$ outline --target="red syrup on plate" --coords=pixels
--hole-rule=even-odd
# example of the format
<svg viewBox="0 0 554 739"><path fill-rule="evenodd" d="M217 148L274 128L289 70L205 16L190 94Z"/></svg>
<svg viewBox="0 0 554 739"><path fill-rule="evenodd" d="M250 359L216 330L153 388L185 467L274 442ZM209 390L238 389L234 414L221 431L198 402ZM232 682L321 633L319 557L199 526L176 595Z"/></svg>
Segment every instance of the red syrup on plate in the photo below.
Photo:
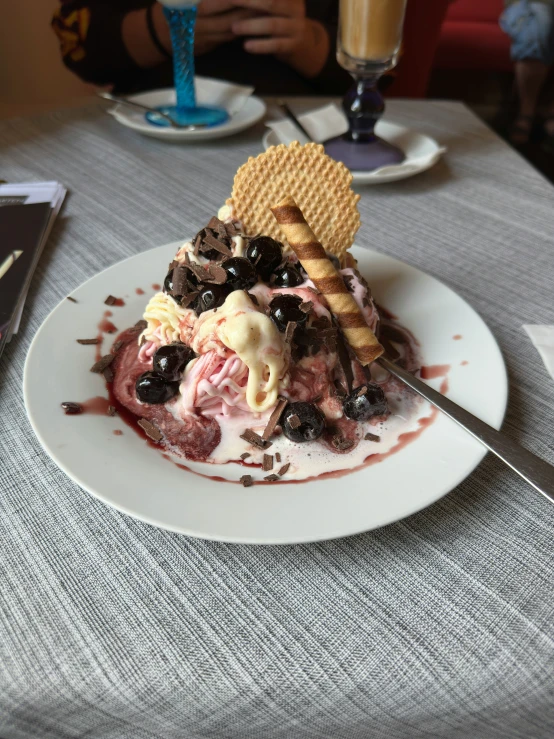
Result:
<svg viewBox="0 0 554 739"><path fill-rule="evenodd" d="M111 311L104 311L103 318L98 325L98 328L101 333L105 333L112 334L117 332L117 328L109 319L113 315Z"/></svg>
<svg viewBox="0 0 554 739"><path fill-rule="evenodd" d="M425 380L430 379L436 379L441 377L445 377L449 371L451 367L449 364L440 365L438 364L436 365L422 366L420 372L421 378Z"/></svg>
<svg viewBox="0 0 554 739"><path fill-rule="evenodd" d="M138 289L137 287L135 291L137 295L144 295L145 293L145 291L141 288L139 287Z"/></svg>
<svg viewBox="0 0 554 739"><path fill-rule="evenodd" d="M161 285L157 283L153 283L155 284L152 284L152 289L159 291L161 289Z"/></svg>

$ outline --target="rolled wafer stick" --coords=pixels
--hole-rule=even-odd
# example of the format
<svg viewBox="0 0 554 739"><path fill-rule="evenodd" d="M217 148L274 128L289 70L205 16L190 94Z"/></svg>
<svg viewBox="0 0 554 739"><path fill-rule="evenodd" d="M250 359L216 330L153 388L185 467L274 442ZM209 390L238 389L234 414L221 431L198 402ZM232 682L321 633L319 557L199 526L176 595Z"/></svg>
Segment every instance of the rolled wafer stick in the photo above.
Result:
<svg viewBox="0 0 554 739"><path fill-rule="evenodd" d="M362 365L368 365L380 356L385 351L369 327L355 300L346 287L342 278L333 265L322 246L317 240L293 198L289 197L270 209L285 235L290 246L294 251L315 286L325 297L342 330L344 335Z"/></svg>

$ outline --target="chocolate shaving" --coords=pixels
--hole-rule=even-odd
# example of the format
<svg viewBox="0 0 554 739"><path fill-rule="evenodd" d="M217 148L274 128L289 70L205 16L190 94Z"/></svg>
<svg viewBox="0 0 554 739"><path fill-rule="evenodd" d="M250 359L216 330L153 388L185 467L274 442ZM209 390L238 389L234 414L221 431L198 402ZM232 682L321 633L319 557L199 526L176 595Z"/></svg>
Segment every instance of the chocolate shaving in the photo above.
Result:
<svg viewBox="0 0 554 739"><path fill-rule="evenodd" d="M299 307L302 312L306 313L306 314L310 312L313 307L313 302L309 301L307 302L303 302Z"/></svg>
<svg viewBox="0 0 554 739"><path fill-rule="evenodd" d="M368 432L364 437L364 440L367 440L376 442L380 442L380 436L373 434Z"/></svg>
<svg viewBox="0 0 554 739"><path fill-rule="evenodd" d="M140 333L146 329L148 324L145 320L141 319L134 325L133 329Z"/></svg>
<svg viewBox="0 0 554 739"><path fill-rule="evenodd" d="M200 265L192 264L185 267L192 272L199 282L203 282L209 280L211 276L207 269Z"/></svg>
<svg viewBox="0 0 554 739"><path fill-rule="evenodd" d="M208 232L203 238L201 248L200 246L201 251L207 251L212 248L223 255L228 257L232 256L232 252L230 248L224 243L213 236Z"/></svg>
<svg viewBox="0 0 554 739"><path fill-rule="evenodd" d="M341 397L343 397L347 394L340 380L338 380L338 379L334 381L334 385L338 395Z"/></svg>
<svg viewBox="0 0 554 739"><path fill-rule="evenodd" d="M354 446L355 442L350 440L345 439L343 435L339 433L332 437L332 444L337 450L341 451L345 451L349 449Z"/></svg>
<svg viewBox="0 0 554 739"><path fill-rule="evenodd" d="M107 411L107 415L111 417L115 416L117 412L116 408L114 406L110 405L109 404Z"/></svg>
<svg viewBox="0 0 554 739"><path fill-rule="evenodd" d="M311 286L306 286L305 290L306 289L317 295L320 294L320 291L315 288Z"/></svg>
<svg viewBox="0 0 554 739"><path fill-rule="evenodd" d="M249 457L251 456L251 454L247 452L246 452L242 454L241 453L240 457L243 461Z"/></svg>
<svg viewBox="0 0 554 739"><path fill-rule="evenodd" d="M117 300L118 299L111 295L109 295L104 302L106 306L112 306L116 304Z"/></svg>
<svg viewBox="0 0 554 739"><path fill-rule="evenodd" d="M163 437L162 433L158 427L146 419L139 419L138 424L144 431L148 437L157 443L161 441Z"/></svg>
<svg viewBox="0 0 554 739"><path fill-rule="evenodd" d="M327 317L323 316L312 321L312 327L314 328L323 330L331 328L331 322Z"/></svg>
<svg viewBox="0 0 554 739"><path fill-rule="evenodd" d="M115 359L115 355L111 354L107 354L109 355L105 355L92 366L90 370L91 372L100 374L104 372L104 371L111 363Z"/></svg>
<svg viewBox="0 0 554 739"><path fill-rule="evenodd" d="M172 287L170 291L169 291L172 296L180 296L187 292L186 287L188 281L187 278L187 268L179 265L174 268L172 274Z"/></svg>
<svg viewBox="0 0 554 739"><path fill-rule="evenodd" d="M202 237L200 232L196 237L195 239L193 252L195 256L198 256L199 254L200 247L202 243Z"/></svg>
<svg viewBox="0 0 554 739"><path fill-rule="evenodd" d="M252 476L250 475L243 475L240 479L240 481L243 486L244 487L248 487L253 486L254 482Z"/></svg>
<svg viewBox="0 0 554 739"><path fill-rule="evenodd" d="M363 385L365 386L360 387L357 393L358 398L359 397L367 394L368 389L367 386Z"/></svg>
<svg viewBox="0 0 554 739"><path fill-rule="evenodd" d="M111 353L116 354L121 349L124 344L124 342L120 340L116 342L115 342L112 348ZM143 339L145 338L144 336Z"/></svg>
<svg viewBox="0 0 554 739"><path fill-rule="evenodd" d="M320 402L321 401L323 396L320 394L313 398L311 402L315 404Z"/></svg>
<svg viewBox="0 0 554 739"><path fill-rule="evenodd" d="M191 292L187 294L182 297L180 305L184 308L188 308L190 304L194 301L199 294L199 293L200 292L196 291L195 292Z"/></svg>
<svg viewBox="0 0 554 739"><path fill-rule="evenodd" d="M114 375L113 371L111 367L106 367L103 371L102 373L106 382L111 383L114 379Z"/></svg>
<svg viewBox="0 0 554 739"><path fill-rule="evenodd" d="M61 402L61 406L64 411L66 415L72 415L81 414L83 411L83 407L79 404L75 402Z"/></svg>
<svg viewBox="0 0 554 739"><path fill-rule="evenodd" d="M279 463L281 462L281 456L279 452L276 452L275 457L276 462Z"/></svg>
<svg viewBox="0 0 554 739"><path fill-rule="evenodd" d="M78 303L78 301L74 298L71 296L66 296L66 299L74 303Z"/></svg>
<svg viewBox="0 0 554 739"><path fill-rule="evenodd" d="M265 480L269 482L274 482L279 480L280 479L278 475L274 474L270 474L272 475L265 476L264 479Z"/></svg>
<svg viewBox="0 0 554 739"><path fill-rule="evenodd" d="M247 442L261 449L265 449L270 447L272 443L265 440L251 429L247 428L244 432L240 437Z"/></svg>
<svg viewBox="0 0 554 739"><path fill-rule="evenodd" d="M210 264L207 269L209 274L209 278L210 279L206 278L205 282L211 282L218 285L221 285L225 283L227 278L227 272L221 266L214 264Z"/></svg>
<svg viewBox="0 0 554 739"><path fill-rule="evenodd" d="M273 468L273 455L264 454L263 457L262 467L263 471L268 472L272 470Z"/></svg>
<svg viewBox="0 0 554 739"><path fill-rule="evenodd" d="M77 343L81 344L82 345L95 345L99 343L100 343L100 339L97 337L98 338L90 339L77 339Z"/></svg>
<svg viewBox="0 0 554 739"><path fill-rule="evenodd" d="M278 402L276 406L271 414L266 427L262 435L262 439L266 441L272 436L281 416L282 413L288 402L285 398L279 398Z"/></svg>
<svg viewBox="0 0 554 739"><path fill-rule="evenodd" d="M354 292L354 287L352 283L354 279L355 278L351 275L342 275L343 279L343 281L345 284L349 292Z"/></svg>
<svg viewBox="0 0 554 739"><path fill-rule="evenodd" d="M296 414L294 414L288 418L288 422L292 429L296 429L300 427L301 426L301 422L299 418Z"/></svg>
<svg viewBox="0 0 554 739"><path fill-rule="evenodd" d="M259 302L257 296L252 293L248 292L246 293L253 303L257 306L259 306Z"/></svg>
<svg viewBox="0 0 554 739"><path fill-rule="evenodd" d="M342 333L337 331L336 337L338 356L345 378L348 393L352 390L353 374L352 365Z"/></svg>
<svg viewBox="0 0 554 739"><path fill-rule="evenodd" d="M292 322L288 321L285 333L285 342L290 344L292 341L297 324L296 322Z"/></svg>
<svg viewBox="0 0 554 739"><path fill-rule="evenodd" d="M279 477L281 477L287 473L290 467L290 463L287 463L281 467L278 472Z"/></svg>
<svg viewBox="0 0 554 739"><path fill-rule="evenodd" d="M232 222L229 222L224 224L225 229L228 236L228 237L232 238L234 236L239 234L240 233Z"/></svg>
<svg viewBox="0 0 554 739"><path fill-rule="evenodd" d="M211 229L216 230L218 229L220 225L224 225L222 221L216 216L213 216L210 220L206 227L207 228Z"/></svg>

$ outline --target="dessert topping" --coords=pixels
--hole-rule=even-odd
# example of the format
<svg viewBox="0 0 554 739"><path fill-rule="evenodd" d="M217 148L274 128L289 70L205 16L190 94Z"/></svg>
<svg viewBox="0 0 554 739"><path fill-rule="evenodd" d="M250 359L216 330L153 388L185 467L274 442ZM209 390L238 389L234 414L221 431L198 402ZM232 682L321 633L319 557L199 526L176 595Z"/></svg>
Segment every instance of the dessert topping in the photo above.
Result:
<svg viewBox="0 0 554 739"><path fill-rule="evenodd" d="M75 402L61 402L61 406L64 411L66 415L73 415L80 414L84 411L81 405Z"/></svg>
<svg viewBox="0 0 554 739"><path fill-rule="evenodd" d="M284 433L291 441L300 443L317 440L322 434L325 428L325 418L322 412L312 403L300 401L288 404L281 417L281 424Z"/></svg>
<svg viewBox="0 0 554 739"><path fill-rule="evenodd" d="M263 471L271 471L273 468L273 455L264 454L263 457L262 467Z"/></svg>
<svg viewBox="0 0 554 739"><path fill-rule="evenodd" d="M227 273L227 283L232 290L248 290L256 284L258 278L254 266L247 259L240 257L233 257L223 262L223 267Z"/></svg>
<svg viewBox="0 0 554 739"><path fill-rule="evenodd" d="M170 343L172 344L163 345L155 352L153 359L153 369L169 381L175 381L179 380L186 366L194 357L194 353L189 347L182 343Z"/></svg>
<svg viewBox="0 0 554 739"><path fill-rule="evenodd" d="M268 281L274 271L280 264L282 260L282 244L271 237L265 236L257 236L250 240L249 244L246 251L246 257L255 267L256 271L264 281Z"/></svg>
<svg viewBox="0 0 554 739"><path fill-rule="evenodd" d="M77 343L81 344L82 345L95 345L99 343L100 343L100 339L97 337L98 338L88 339L77 339Z"/></svg>
<svg viewBox="0 0 554 739"><path fill-rule="evenodd" d="M160 372L148 371L139 376L135 385L137 397L141 401L148 404L162 404L167 402L179 392L179 382L168 381Z"/></svg>
<svg viewBox="0 0 554 739"><path fill-rule="evenodd" d="M261 449L267 449L272 445L270 441L265 440L258 434L248 427L239 437L247 442Z"/></svg>
<svg viewBox="0 0 554 739"><path fill-rule="evenodd" d="M302 298L296 295L286 294L279 294L272 299L269 305L269 315L277 327L280 332L285 332L289 323L293 322L300 325L306 322L307 318L307 313L302 307Z"/></svg>
<svg viewBox="0 0 554 739"><path fill-rule="evenodd" d="M161 441L163 437L163 434L157 426L146 419L139 419L138 424L144 431L148 437L157 443Z"/></svg>
<svg viewBox="0 0 554 739"><path fill-rule="evenodd" d="M354 389L351 393L344 398L343 405L344 414L349 418L356 421L365 421L374 416L384 415L388 409L386 397L382 388L377 383L368 383L368 384Z"/></svg>
<svg viewBox="0 0 554 739"><path fill-rule="evenodd" d="M245 487L249 487L253 485L254 484L253 479L251 475L243 475L240 479L241 484Z"/></svg>

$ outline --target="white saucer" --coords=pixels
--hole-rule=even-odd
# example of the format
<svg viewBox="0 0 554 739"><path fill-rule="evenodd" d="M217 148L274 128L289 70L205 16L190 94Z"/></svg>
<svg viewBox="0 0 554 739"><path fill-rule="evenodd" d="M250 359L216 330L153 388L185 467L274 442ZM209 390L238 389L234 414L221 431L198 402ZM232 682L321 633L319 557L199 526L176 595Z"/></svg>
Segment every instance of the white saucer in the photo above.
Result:
<svg viewBox="0 0 554 739"><path fill-rule="evenodd" d="M214 105L226 108L230 114L229 120L224 124L208 128L200 128L192 130L157 126L148 122L145 118L145 113L123 105L117 105L108 111L119 123L144 135L174 142L192 142L220 138L233 135L257 123L266 113L266 105L262 100L252 95L237 94L242 88L224 81L196 76L195 80L198 105ZM152 107L174 105L177 99L174 88L169 88L128 96L128 100Z"/></svg>
<svg viewBox="0 0 554 739"><path fill-rule="evenodd" d="M407 178L431 168L440 158L447 148L441 146L432 138L400 125L383 120L377 123L376 132L380 137L404 151L406 158L403 163L370 171L352 171L354 184L365 185L372 185L395 181ZM274 131L268 130L263 137L263 144L265 148L281 143Z"/></svg>
<svg viewBox="0 0 554 739"><path fill-rule="evenodd" d="M142 315L147 301L155 291L151 286L154 277L163 280L165 269L181 242L136 255L101 272L73 292L77 304L64 299L40 327L29 350L24 372L24 395L29 420L48 455L84 490L122 511L157 526L193 536L232 542L267 544L292 544L345 536L388 524L428 506L458 485L481 461L487 450L441 413L420 436L390 457L340 479L318 479L304 483L247 487L197 476L171 463L126 425L121 417L104 414L64 415L59 404L64 401L82 401L107 394L102 377L89 371L95 359L96 347L77 344L76 338L96 336L107 294L124 297L125 306L111 308L115 325L121 330L134 324ZM498 429L502 421L507 403L507 377L502 357L492 333L473 309L447 286L413 267L378 252L354 247L352 251L378 302L392 312L418 338L425 365L449 365L447 396ZM245 470L237 465L217 466L190 462L187 466L205 474L237 479ZM438 389L442 379L428 380ZM428 416L432 411L424 405L421 412ZM107 351L110 343L107 339L101 351Z"/></svg>

